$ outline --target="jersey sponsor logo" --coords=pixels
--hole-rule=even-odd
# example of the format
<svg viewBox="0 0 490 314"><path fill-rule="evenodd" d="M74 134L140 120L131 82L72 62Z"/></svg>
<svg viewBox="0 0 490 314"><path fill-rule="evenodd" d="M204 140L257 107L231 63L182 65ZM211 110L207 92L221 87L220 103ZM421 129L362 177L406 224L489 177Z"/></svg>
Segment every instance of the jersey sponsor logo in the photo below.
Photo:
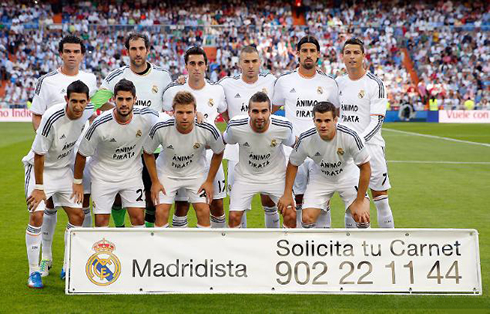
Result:
<svg viewBox="0 0 490 314"><path fill-rule="evenodd" d="M359 123L360 121L359 117L355 115L342 115L341 118L341 122L343 123L347 123L352 122Z"/></svg>
<svg viewBox="0 0 490 314"><path fill-rule="evenodd" d="M186 167L192 163L193 161L194 154L190 154L192 155L185 155L181 156L177 155L173 156L171 166L177 169L182 169Z"/></svg>
<svg viewBox="0 0 490 314"><path fill-rule="evenodd" d="M246 142L242 145L245 147L250 147L249 143L247 142Z"/></svg>
<svg viewBox="0 0 490 314"><path fill-rule="evenodd" d="M214 101L211 97L208 102L208 106L213 107L214 105Z"/></svg>
<svg viewBox="0 0 490 314"><path fill-rule="evenodd" d="M339 147L337 150L337 154L342 155L344 155L344 150L343 149Z"/></svg>
<svg viewBox="0 0 490 314"><path fill-rule="evenodd" d="M322 155L318 152L315 152L317 153L313 156L318 157Z"/></svg>
<svg viewBox="0 0 490 314"><path fill-rule="evenodd" d="M193 147L195 149L199 149L201 145L199 144L201 143L195 143Z"/></svg>
<svg viewBox="0 0 490 314"><path fill-rule="evenodd" d="M142 136L142 132L143 131L139 130L136 132L136 136L137 138Z"/></svg>
<svg viewBox="0 0 490 314"><path fill-rule="evenodd" d="M103 238L102 240L95 243L92 248L95 252L87 261L85 269L87 277L92 283L98 286L107 286L115 282L119 278L121 271L121 263L117 256L112 253L117 247L112 243Z"/></svg>
<svg viewBox="0 0 490 314"><path fill-rule="evenodd" d="M62 134L60 138L60 140L65 139L66 138L65 134Z"/></svg>
<svg viewBox="0 0 490 314"><path fill-rule="evenodd" d="M114 143L118 141L115 140L115 138L113 138L109 141L112 143L113 141Z"/></svg>
<svg viewBox="0 0 490 314"><path fill-rule="evenodd" d="M155 94L159 93L158 92L158 86L157 85L153 85L152 88L152 92Z"/></svg>
<svg viewBox="0 0 490 314"><path fill-rule="evenodd" d="M365 94L365 90L363 90L361 89L358 95L358 96L360 99L364 98Z"/></svg>
<svg viewBox="0 0 490 314"><path fill-rule="evenodd" d="M352 111L357 112L359 109L358 105L346 104L342 104L341 106L341 110L344 111Z"/></svg>
<svg viewBox="0 0 490 314"><path fill-rule="evenodd" d="M319 165L323 174L327 176L336 176L342 173L343 172L343 168L341 168L342 164L342 162L340 161L334 163L328 162L326 162L322 160Z"/></svg>
<svg viewBox="0 0 490 314"><path fill-rule="evenodd" d="M240 111L243 112L248 112L249 107L248 104L242 103L242 105Z"/></svg>
<svg viewBox="0 0 490 314"><path fill-rule="evenodd" d="M265 167L269 165L270 164L270 160L271 155L270 153L262 155L261 155L250 153L249 156L249 166L254 167L252 168L260 169Z"/></svg>
<svg viewBox="0 0 490 314"><path fill-rule="evenodd" d="M124 147L118 148L116 149L114 154L113 154L112 158L116 160L122 160L131 158L135 156L135 152L134 150L136 146L136 144L133 144L135 145Z"/></svg>
<svg viewBox="0 0 490 314"><path fill-rule="evenodd" d="M317 93L319 94L323 94L323 88L320 86L318 86L317 89Z"/></svg>
<svg viewBox="0 0 490 314"><path fill-rule="evenodd" d="M318 100L300 100L298 97L296 104L296 117L301 118L311 118L313 117L311 109L316 105L318 104Z"/></svg>
<svg viewBox="0 0 490 314"><path fill-rule="evenodd" d="M234 98L241 98L241 95L238 93L237 93Z"/></svg>
<svg viewBox="0 0 490 314"><path fill-rule="evenodd" d="M170 149L174 150L174 149L173 145L170 145L165 148Z"/></svg>
<svg viewBox="0 0 490 314"><path fill-rule="evenodd" d="M293 87L290 91L290 93L296 93L295 87L294 89Z"/></svg>
<svg viewBox="0 0 490 314"><path fill-rule="evenodd" d="M271 142L270 146L272 147L276 147L277 145L277 140L275 139L274 138Z"/></svg>
<svg viewBox="0 0 490 314"><path fill-rule="evenodd" d="M137 100L135 104L137 106L139 106L150 107L152 103L151 100Z"/></svg>

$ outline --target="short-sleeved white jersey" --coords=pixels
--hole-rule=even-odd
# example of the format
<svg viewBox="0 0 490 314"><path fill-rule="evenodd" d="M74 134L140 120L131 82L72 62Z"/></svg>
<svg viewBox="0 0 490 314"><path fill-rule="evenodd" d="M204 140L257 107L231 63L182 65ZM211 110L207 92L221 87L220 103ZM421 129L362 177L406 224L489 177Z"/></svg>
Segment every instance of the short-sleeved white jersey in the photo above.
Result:
<svg viewBox="0 0 490 314"><path fill-rule="evenodd" d="M293 165L300 166L308 156L314 161L312 171L316 174L321 174L328 182L339 183L350 178L358 172L357 166L370 160L369 154L363 142L356 132L343 125L337 124L337 129L336 134L332 140L328 141L322 139L319 135L315 127L301 134L290 156L290 161Z"/></svg>
<svg viewBox="0 0 490 314"><path fill-rule="evenodd" d="M340 122L345 125L356 131L366 143L380 145L384 146L385 142L381 135L381 130L384 117L386 113L387 101L384 85L382 81L372 73L368 72L358 80L351 80L347 74L336 79L340 90ZM368 129L372 116L378 116L378 123L373 128Z"/></svg>
<svg viewBox="0 0 490 314"><path fill-rule="evenodd" d="M228 117L231 119L239 115L247 115L249 102L251 96L260 91L266 93L272 101L276 77L271 74L260 74L257 81L252 84L248 84L243 80L241 75L233 77L226 77L218 82L224 89L226 97ZM238 161L238 145L227 145L225 151L224 158L229 160Z"/></svg>
<svg viewBox="0 0 490 314"><path fill-rule="evenodd" d="M276 79L275 75L269 74L260 74L257 81L252 84L248 84L243 80L241 75L233 77L225 77L218 82L224 89L226 97L228 115L230 119L239 115L246 115L248 112L248 106L251 96L258 92L263 92L267 94L272 101Z"/></svg>
<svg viewBox="0 0 490 314"><path fill-rule="evenodd" d="M312 109L318 102L325 101L329 101L338 108L340 104L338 96L339 92L338 86L333 78L318 70L314 77L308 79L301 76L297 69L295 71L281 76L277 79L274 90L273 105L278 106L284 106L285 113L285 117L289 119L293 124L296 136L312 127L313 123Z"/></svg>
<svg viewBox="0 0 490 314"><path fill-rule="evenodd" d="M72 166L73 161L73 157L75 145L81 134L84 128L85 124L94 112L94 105L88 104L83 113L82 117L72 120L66 115L66 103L61 103L50 107L43 115L33 143L31 150L28 155L23 158L24 163L34 164L34 153L40 155L44 155L44 169L58 169Z"/></svg>
<svg viewBox="0 0 490 314"><path fill-rule="evenodd" d="M237 116L230 121L223 136L226 143L235 144L239 144L239 160L235 168L235 179L252 184L269 184L282 182L285 180L286 162L283 145L290 146L294 145L295 139L292 123L285 118L273 115L271 115L269 127L264 133L258 133L253 130L250 125L250 117L246 116Z"/></svg>
<svg viewBox="0 0 490 314"><path fill-rule="evenodd" d="M179 91L189 91L196 99L197 111L202 113L206 119L210 124L215 125L215 120L219 113L226 111L226 99L223 87L217 84L213 84L206 81L205 86L198 90L192 89L187 82L185 84L173 83L166 88L163 95L163 105L164 111L172 111L172 103L175 96Z"/></svg>
<svg viewBox="0 0 490 314"><path fill-rule="evenodd" d="M69 76L62 73L60 69L58 69L43 76L38 79L30 111L39 115L43 115L47 109L56 104L65 102L65 97L67 94L67 88L73 81L80 80L89 87L89 96L94 95L97 90L97 82L96 77L94 74L82 71L79 71L77 75L73 76Z"/></svg>
<svg viewBox="0 0 490 314"><path fill-rule="evenodd" d="M141 176L142 166L140 152L152 126L160 120L157 112L148 108L134 108L132 120L127 124L119 124L114 117L114 110L107 111L94 120L81 142L78 152L82 155L87 157L92 156L90 160L90 172L92 180L96 179L107 182L120 182L136 176Z"/></svg>
<svg viewBox="0 0 490 314"><path fill-rule="evenodd" d="M145 143L144 148L145 152L152 153L157 146L161 144L163 148L157 159L157 168L167 176L172 179L189 178L201 178L207 167L206 156L206 147L210 147L213 152L218 154L222 152L225 148L221 134L215 126L206 122L200 124L196 123L190 133L184 134L180 133L177 129L175 119L172 118L166 121L159 122L153 126Z"/></svg>
<svg viewBox="0 0 490 314"><path fill-rule="evenodd" d="M126 79L130 81L135 85L136 91L136 96L137 100L135 105L141 107L148 107L158 112L162 112L162 97L164 89L172 82L170 74L164 69L150 63L150 69L145 75L139 75L133 72L129 66L125 66L115 70L108 74L101 84L101 89L106 89L114 92L115 85L122 79Z"/></svg>

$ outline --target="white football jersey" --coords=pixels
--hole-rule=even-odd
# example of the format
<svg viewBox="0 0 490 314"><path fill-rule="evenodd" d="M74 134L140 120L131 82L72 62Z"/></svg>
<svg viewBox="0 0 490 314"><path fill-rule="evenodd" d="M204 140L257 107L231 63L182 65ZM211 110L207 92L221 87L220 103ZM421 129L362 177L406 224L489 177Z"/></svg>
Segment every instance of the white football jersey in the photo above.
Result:
<svg viewBox="0 0 490 314"><path fill-rule="evenodd" d="M226 77L218 82L224 89L226 97L228 117L231 119L239 115L247 115L248 111L248 106L251 96L260 91L266 93L272 101L274 90L274 85L277 78L271 74L260 74L257 81L253 84L249 84L242 80L242 76ZM225 151L224 158L229 160L238 161L238 145L227 145Z"/></svg>
<svg viewBox="0 0 490 314"><path fill-rule="evenodd" d="M90 160L90 172L92 180L96 179L107 182L120 182L133 177L140 176L142 171L141 152L144 143L152 126L159 121L157 112L148 108L134 108L132 120L127 124L119 124L114 117L114 110L107 111L94 120L81 142L78 152L82 155L87 157L92 156Z"/></svg>
<svg viewBox="0 0 490 314"><path fill-rule="evenodd" d="M338 86L333 78L318 70L314 77L308 79L302 77L296 69L295 71L281 76L277 79L274 90L273 105L278 106L284 106L285 113L285 117L289 119L293 124L296 136L314 126L312 112L313 107L319 102L324 101L328 101L339 107L340 104L338 96L339 92Z"/></svg>
<svg viewBox="0 0 490 314"><path fill-rule="evenodd" d="M384 117L386 113L387 101L385 90L383 82L372 73L368 72L363 77L357 80L351 80L347 74L336 79L340 90L340 100L341 104L340 111L340 122L345 125L356 131L366 143L380 145L384 146L385 142L381 135L381 130ZM378 124L373 128L367 129L373 115L378 116Z"/></svg>
<svg viewBox="0 0 490 314"><path fill-rule="evenodd" d="M335 136L332 140L328 141L323 140L318 134L316 128L312 128L301 134L290 156L290 161L293 165L300 166L308 156L314 161L312 171L316 174L320 174L330 182L336 183L340 183L344 180L348 180L359 173L357 165L362 164L370 160L369 154L361 139L355 131L337 123L337 131Z"/></svg>
<svg viewBox="0 0 490 314"><path fill-rule="evenodd" d="M135 105L141 107L148 107L158 112L162 112L162 97L164 89L172 82L170 74L164 69L150 63L150 69L145 75L138 75L131 70L129 66L125 66L115 70L108 74L101 84L101 89L106 89L114 92L115 85L123 78L133 82L136 88L136 94L137 100Z"/></svg>
<svg viewBox="0 0 490 314"><path fill-rule="evenodd" d="M215 125L215 121L219 113L226 111L226 100L224 91L222 86L217 84L213 84L206 81L205 85L202 89L196 90L192 89L187 82L185 84L173 83L166 88L163 95L163 111L172 111L172 103L175 96L179 91L187 91L193 94L196 99L197 111L202 113L206 119L210 124Z"/></svg>
<svg viewBox="0 0 490 314"><path fill-rule="evenodd" d="M36 134L31 150L28 155L23 158L23 162L34 165L34 153L40 155L44 155L44 169L58 169L72 166L75 145L81 134L86 123L94 112L94 105L88 104L80 118L72 121L66 114L66 102L52 106L46 111L42 117L41 122Z"/></svg>
<svg viewBox="0 0 490 314"><path fill-rule="evenodd" d="M250 118L247 116L238 116L230 120L223 137L226 143L235 144L239 144L239 160L235 168L235 172L236 180L240 180L252 184L271 184L285 181L286 161L283 145L290 146L294 145L295 139L291 122L282 117L271 115L269 127L264 133L258 133L253 130L250 125Z"/></svg>
<svg viewBox="0 0 490 314"><path fill-rule="evenodd" d="M224 150L224 144L220 133L216 127L209 123L205 122L200 124L196 123L190 133L183 134L178 131L175 124L175 119L172 118L166 121L159 122L153 126L145 143L144 148L145 152L152 153L156 147L161 144L163 148L157 159L157 168L167 176L172 179L191 178L200 178L207 168L206 155L206 147L210 147L213 152L219 154Z"/></svg>
<svg viewBox="0 0 490 314"><path fill-rule="evenodd" d="M77 80L80 80L86 84L89 88L89 97L93 96L97 90L97 82L96 77L94 74L86 72L80 70L78 74L74 76L69 76L62 73L60 69L58 69L43 76L38 79L30 111L39 115L43 115L47 109L56 104L64 103L68 85Z"/></svg>

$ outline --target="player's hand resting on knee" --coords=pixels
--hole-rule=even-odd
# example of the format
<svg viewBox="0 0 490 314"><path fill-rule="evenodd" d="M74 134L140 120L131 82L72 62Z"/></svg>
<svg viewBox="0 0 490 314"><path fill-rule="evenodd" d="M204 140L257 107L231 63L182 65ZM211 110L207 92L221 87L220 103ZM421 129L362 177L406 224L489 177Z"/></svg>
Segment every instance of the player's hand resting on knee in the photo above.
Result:
<svg viewBox="0 0 490 314"><path fill-rule="evenodd" d="M40 190L34 189L31 194L27 199L28 210L32 212L35 210L41 201L46 201L46 196L43 190Z"/></svg>
<svg viewBox="0 0 490 314"><path fill-rule="evenodd" d="M292 195L288 195L284 194L279 200L277 206L279 211L283 216L286 211L287 210L294 209L295 211L295 204Z"/></svg>
<svg viewBox="0 0 490 314"><path fill-rule="evenodd" d="M358 223L370 223L370 215L369 204L369 200L365 198L361 198L363 199L361 200L356 199L349 207L349 211L350 209L353 219Z"/></svg>
<svg viewBox="0 0 490 314"><path fill-rule="evenodd" d="M198 191L198 193L200 196L203 191L206 193L207 203L210 204L212 203L214 193L213 182L205 181L201 186Z"/></svg>
<svg viewBox="0 0 490 314"><path fill-rule="evenodd" d="M166 192L162 184L158 180L158 182L152 184L151 189L151 199L154 205L154 206L159 205L159 193L162 192L165 196L166 194Z"/></svg>

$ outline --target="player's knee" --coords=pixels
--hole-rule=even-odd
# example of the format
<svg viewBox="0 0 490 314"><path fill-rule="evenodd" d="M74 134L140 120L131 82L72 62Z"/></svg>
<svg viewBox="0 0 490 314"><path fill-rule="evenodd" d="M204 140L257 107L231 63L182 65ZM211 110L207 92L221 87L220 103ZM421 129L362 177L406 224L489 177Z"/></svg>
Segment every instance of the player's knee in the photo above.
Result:
<svg viewBox="0 0 490 314"><path fill-rule="evenodd" d="M189 209L189 203L187 202L180 201L176 201L175 204L175 215L178 216L186 216Z"/></svg>
<svg viewBox="0 0 490 314"><path fill-rule="evenodd" d="M388 195L388 191L387 190L383 191L377 191L371 190L372 195L373 199L381 196Z"/></svg>
<svg viewBox="0 0 490 314"><path fill-rule="evenodd" d="M296 212L293 210L288 210L284 213L283 218L284 225L285 225L289 227L292 227L296 225Z"/></svg>
<svg viewBox="0 0 490 314"><path fill-rule="evenodd" d="M223 200L224 199L215 199L217 200L213 200L210 207L211 214L215 216L220 216L224 215Z"/></svg>
<svg viewBox="0 0 490 314"><path fill-rule="evenodd" d="M306 224L312 224L316 222L316 217L311 210L303 210L302 213L302 222Z"/></svg>
<svg viewBox="0 0 490 314"><path fill-rule="evenodd" d="M41 227L43 222L43 211L38 211L31 213L29 220L29 224L34 227Z"/></svg>
<svg viewBox="0 0 490 314"><path fill-rule="evenodd" d="M78 210L73 210L69 218L70 223L75 226L81 226L83 223L85 216L85 215L82 209L76 209Z"/></svg>
<svg viewBox="0 0 490 314"><path fill-rule="evenodd" d="M234 228L240 225L241 221L242 214L241 216L238 212L232 211L230 211L229 216L229 226L230 228Z"/></svg>

